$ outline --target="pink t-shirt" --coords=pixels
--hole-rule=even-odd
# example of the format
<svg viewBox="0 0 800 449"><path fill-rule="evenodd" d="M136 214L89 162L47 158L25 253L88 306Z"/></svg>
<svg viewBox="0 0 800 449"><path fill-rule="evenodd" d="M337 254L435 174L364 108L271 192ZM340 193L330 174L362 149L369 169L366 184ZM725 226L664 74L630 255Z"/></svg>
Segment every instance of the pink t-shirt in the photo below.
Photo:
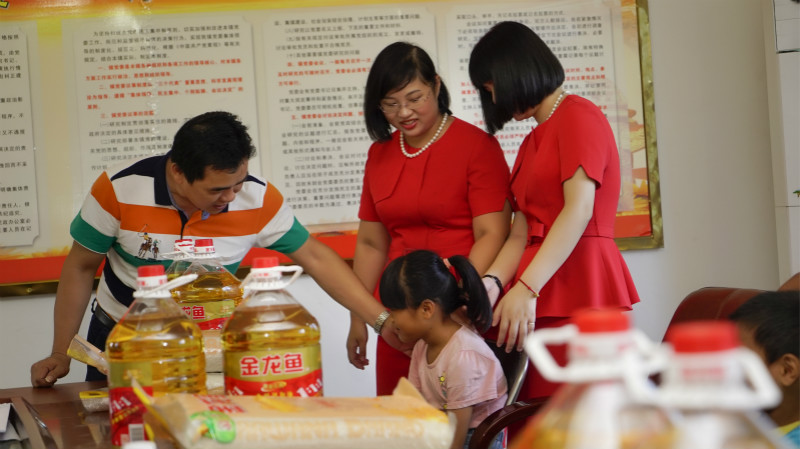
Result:
<svg viewBox="0 0 800 449"><path fill-rule="evenodd" d="M473 406L472 417L469 427L474 428L490 414L503 407L507 397L507 384L501 365L482 337L463 325L450 339L433 363L428 364L426 359L427 345L422 339L417 342L412 353L408 379L421 393L429 403L443 410L452 410Z"/></svg>

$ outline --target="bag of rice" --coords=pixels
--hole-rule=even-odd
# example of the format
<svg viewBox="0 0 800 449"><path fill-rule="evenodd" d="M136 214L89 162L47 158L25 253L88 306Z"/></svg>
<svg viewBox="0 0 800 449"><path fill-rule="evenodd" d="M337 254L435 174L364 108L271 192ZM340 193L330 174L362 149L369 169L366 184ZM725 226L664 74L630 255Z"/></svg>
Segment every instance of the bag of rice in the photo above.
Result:
<svg viewBox="0 0 800 449"><path fill-rule="evenodd" d="M182 447L189 449L259 449L263 448L278 449L286 448L299 449L373 449L377 447L384 449L444 449L449 447L453 437L455 420L427 403L407 380L403 379L391 396L356 398L245 396L171 394L149 399L148 408Z"/></svg>

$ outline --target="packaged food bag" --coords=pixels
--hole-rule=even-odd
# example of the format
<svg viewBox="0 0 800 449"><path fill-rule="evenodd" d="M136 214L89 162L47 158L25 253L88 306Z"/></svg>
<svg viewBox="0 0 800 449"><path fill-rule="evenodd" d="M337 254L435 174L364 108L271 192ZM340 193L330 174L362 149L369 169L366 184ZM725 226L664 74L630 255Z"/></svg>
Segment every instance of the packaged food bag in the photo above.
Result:
<svg viewBox="0 0 800 449"><path fill-rule="evenodd" d="M386 396L349 398L246 396L185 394L169 394L155 398L146 397L142 400L182 448L189 449L284 449L361 449L440 449L449 447L453 438L455 419L427 403L407 380L402 379L394 393Z"/></svg>

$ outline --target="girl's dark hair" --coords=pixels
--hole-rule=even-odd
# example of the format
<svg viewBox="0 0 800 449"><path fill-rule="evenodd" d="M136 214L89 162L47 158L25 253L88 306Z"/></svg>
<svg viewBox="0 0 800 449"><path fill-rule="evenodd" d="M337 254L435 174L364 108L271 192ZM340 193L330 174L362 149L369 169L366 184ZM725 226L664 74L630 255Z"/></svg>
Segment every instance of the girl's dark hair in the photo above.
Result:
<svg viewBox="0 0 800 449"><path fill-rule="evenodd" d="M564 83L565 76L563 68L559 61L542 39L526 25L516 22L500 22L493 26L476 44L471 53L469 64L469 72L471 80L480 95L483 112L488 131L493 134L502 128L504 124L512 119L514 113L523 112L541 103L545 97L553 92ZM488 82L493 82L495 97L494 102L491 94L483 85Z"/></svg>
<svg viewBox="0 0 800 449"><path fill-rule="evenodd" d="M480 276L466 257L457 255L449 258L449 262L461 279L461 286L454 275L449 271L442 258L432 251L424 250L417 250L394 260L387 266L381 278L379 290L382 302L389 310L417 309L426 298L439 305L445 315L449 315L460 307L466 305L467 316L478 330L484 332L491 324L492 314L490 302Z"/></svg>
<svg viewBox="0 0 800 449"><path fill-rule="evenodd" d="M232 113L221 111L214 111L205 113L192 118L183 124L174 137L172 148L167 155L181 170L189 183L203 179L206 167L221 171L234 171L255 155L255 148L247 131L247 127Z"/></svg>
<svg viewBox="0 0 800 449"><path fill-rule="evenodd" d="M372 139L378 141L386 141L391 139L390 125L384 114L379 108L381 100L389 93L403 88L417 78L430 87L435 87L437 72L434 64L429 55L421 48L407 42L396 42L384 48L375 59L370 69L367 80L364 97L364 114L367 131ZM441 81L437 101L440 112L452 113L449 108L450 98L445 83Z"/></svg>
<svg viewBox="0 0 800 449"><path fill-rule="evenodd" d="M761 293L739 306L728 318L747 329L752 330L755 343L763 349L765 354L767 363L771 364L787 353L800 357L800 291L772 291Z"/></svg>

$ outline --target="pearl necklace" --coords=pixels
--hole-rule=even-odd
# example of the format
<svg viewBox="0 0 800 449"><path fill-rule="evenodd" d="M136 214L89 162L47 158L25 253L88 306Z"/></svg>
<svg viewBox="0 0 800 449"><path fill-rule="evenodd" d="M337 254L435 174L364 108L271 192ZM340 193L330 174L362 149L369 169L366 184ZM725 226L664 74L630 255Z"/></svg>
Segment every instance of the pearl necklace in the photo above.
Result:
<svg viewBox="0 0 800 449"><path fill-rule="evenodd" d="M571 92L567 90L563 90L559 96L557 98L549 114L545 119L543 122L548 120L553 114L565 96L571 94Z"/></svg>
<svg viewBox="0 0 800 449"><path fill-rule="evenodd" d="M430 141L422 147L417 152L412 154L406 151L404 143L404 136L402 132L400 134L400 147L401 151L405 156L409 158L413 158L418 156L428 149L436 140L440 134L444 127L447 121L448 114L444 112L441 123L436 132Z"/></svg>

